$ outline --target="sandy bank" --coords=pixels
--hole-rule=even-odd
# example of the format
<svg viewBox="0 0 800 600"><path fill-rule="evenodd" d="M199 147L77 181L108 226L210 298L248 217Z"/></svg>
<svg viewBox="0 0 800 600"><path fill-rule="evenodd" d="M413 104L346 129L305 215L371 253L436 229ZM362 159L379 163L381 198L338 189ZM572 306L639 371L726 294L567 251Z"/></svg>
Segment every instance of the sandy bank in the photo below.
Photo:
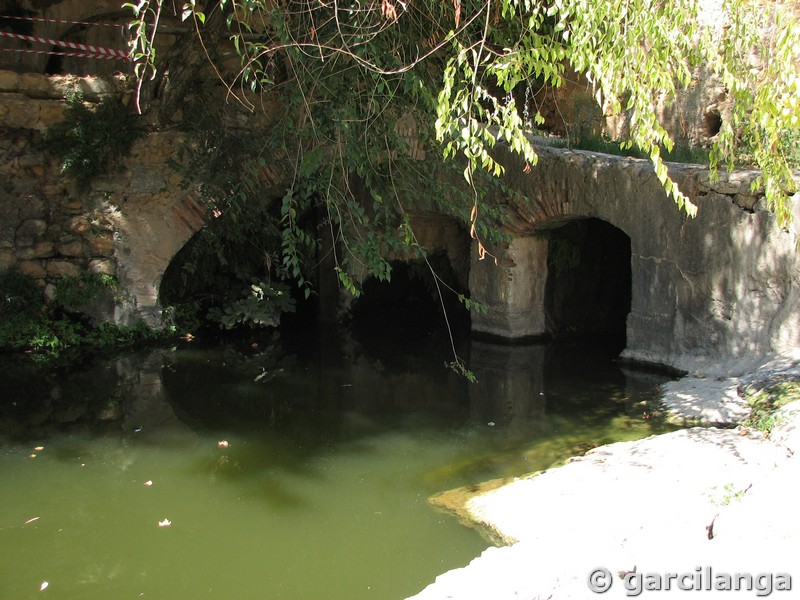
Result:
<svg viewBox="0 0 800 600"><path fill-rule="evenodd" d="M523 478L467 501L471 519L513 545L488 549L464 568L444 573L413 600L464 599L558 599L595 597L587 582L592 571L600 566L610 573L611 588L603 597L627 597L633 595L618 574L636 570L628 584L644 583L646 574L687 573L684 583L702 588L717 574L752 573L787 573L794 578L794 594L800 587L800 568L796 559L800 545L800 520L796 507L800 481L800 407L795 403L780 410L776 427L769 438L742 428L696 427L662 435L599 447L561 467ZM665 388L667 409L688 419L717 423L737 422L746 416L749 409L736 392L740 379L687 377ZM712 590L707 592L754 598L758 590L738 593ZM641 596L687 593L672 586L672 592L643 591ZM791 597L792 592L774 592L779 597Z"/></svg>

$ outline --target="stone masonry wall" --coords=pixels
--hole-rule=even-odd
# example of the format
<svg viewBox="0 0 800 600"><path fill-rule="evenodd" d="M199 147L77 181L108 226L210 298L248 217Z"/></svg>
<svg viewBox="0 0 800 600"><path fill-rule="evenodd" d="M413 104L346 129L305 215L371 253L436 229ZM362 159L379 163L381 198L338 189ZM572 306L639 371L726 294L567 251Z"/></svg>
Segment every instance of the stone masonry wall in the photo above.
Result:
<svg viewBox="0 0 800 600"><path fill-rule="evenodd" d="M540 146L538 166L526 171L519 157L502 155L507 169L506 183L525 199L511 202L509 226L515 236L508 249L498 255L505 269L489 269L473 261L469 284L474 298L489 305L490 316L473 316L473 330L508 338L545 335L542 286L547 277L547 241L537 238L537 231L557 227L572 219L597 218L609 223L629 236L631 243L631 310L627 319L627 347L624 353L630 359L673 366L688 371L701 371L722 360L743 371L766 356L797 354L800 350L800 257L797 250L800 231L800 194L793 197L794 221L789 231L781 229L761 198L749 190L756 171L721 172L719 181L711 181L708 170L698 165L669 165L674 179L698 207L697 218L688 218L663 191L649 161Z"/></svg>
<svg viewBox="0 0 800 600"><path fill-rule="evenodd" d="M508 248L498 250L499 267L472 254L471 264L459 276L468 277L471 296L491 308L487 315L473 315L473 330L515 340L545 334L544 291L547 274L547 241L536 233L571 219L594 217L617 227L631 238L632 305L628 316L626 357L696 370L705 359L746 360L774 353L787 354L800 348L800 261L797 250L800 209L795 198L794 231L782 231L757 195L748 190L755 173L738 171L712 183L703 167L672 165L672 171L684 190L700 208L696 219L688 219L664 193L647 161L542 146L538 166L526 173L518 157L507 157L507 183L526 200L512 205ZM122 81L0 72L0 268L16 268L34 277L50 295L59 279L86 270L115 275L120 283L120 295L92 316L127 324L141 318L154 327L162 321L158 293L162 275L176 253L203 226L204 208L195 191L181 189L180 176L167 165L184 139L175 131L152 132L135 143L130 156L114 172L94 180L90 190L83 192L59 173L59 165L38 147L44 130L62 118L64 92L77 85L90 100L121 91ZM428 219L432 238L444 240L439 219ZM281 175L276 171L265 178L275 186ZM466 261L464 249L456 262Z"/></svg>
<svg viewBox="0 0 800 600"><path fill-rule="evenodd" d="M0 72L0 241L0 269L14 268L36 279L51 297L58 280L65 276L75 276L86 270L114 275L120 280L121 298L98 307L94 317L128 324L142 317L152 325L158 324L160 313L157 298L158 284L166 266L177 251L202 225L202 208L193 196L179 189L180 176L167 166L167 160L181 141L176 133L153 133L137 141L124 165L107 176L97 177L89 191L80 191L73 182L60 173L60 165L40 148L43 131L63 118L64 96L68 90L77 88L88 101L97 101L105 95L122 93L125 84L122 80Z"/></svg>

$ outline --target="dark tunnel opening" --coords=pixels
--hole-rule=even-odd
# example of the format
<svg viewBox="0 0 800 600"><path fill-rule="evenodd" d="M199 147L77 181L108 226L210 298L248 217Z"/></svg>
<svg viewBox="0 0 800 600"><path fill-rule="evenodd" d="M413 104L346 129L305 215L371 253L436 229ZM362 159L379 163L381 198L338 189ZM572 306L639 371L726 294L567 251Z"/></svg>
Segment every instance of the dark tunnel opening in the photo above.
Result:
<svg viewBox="0 0 800 600"><path fill-rule="evenodd" d="M384 353L411 352L423 345L427 348L440 345L449 347L451 334L455 342L463 340L469 335L469 313L458 298L458 294L467 294L456 284L457 278L444 252L429 257L428 261L440 280L438 288L427 262L421 261L403 262L391 261L392 272L390 281L380 281L371 277L364 282L362 295L354 301L348 313L347 324L354 338L371 354L379 355Z"/></svg>
<svg viewBox="0 0 800 600"><path fill-rule="evenodd" d="M616 356L626 347L626 324L631 305L631 243L628 235L606 222L593 217L569 222L549 232L548 275L545 291L545 311L547 328L555 340L583 340L603 345L609 354Z"/></svg>

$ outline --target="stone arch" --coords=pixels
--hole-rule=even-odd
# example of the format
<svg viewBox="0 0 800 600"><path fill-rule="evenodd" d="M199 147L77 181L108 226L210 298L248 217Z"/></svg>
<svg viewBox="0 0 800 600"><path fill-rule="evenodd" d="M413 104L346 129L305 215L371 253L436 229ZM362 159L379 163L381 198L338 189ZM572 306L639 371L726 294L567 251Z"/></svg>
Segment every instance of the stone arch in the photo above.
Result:
<svg viewBox="0 0 800 600"><path fill-rule="evenodd" d="M405 341L412 348L423 340L431 341L429 336L435 335L439 338L446 334L448 326L451 333L464 333L468 330L469 316L467 311L450 290L465 292L458 287L457 276L445 252L441 250L428 254L426 263L420 259L391 261L392 275L389 281L379 281L374 277L368 277L362 284L363 293L351 302L348 312L349 328L356 338L372 348L375 355L382 352L376 347L385 343L390 336L395 343ZM428 265L435 270L441 282L437 288ZM377 336L375 332L383 332L388 335Z"/></svg>
<svg viewBox="0 0 800 600"><path fill-rule="evenodd" d="M130 324L140 319L154 327L162 325L162 308L159 297L159 289L163 275L174 257L185 244L202 228L205 216L205 206L194 194L185 194L177 197L174 204L165 204L155 207L147 207L148 213L142 214L121 212L118 216L118 229L117 270L125 302L117 308L116 320L124 324Z"/></svg>
<svg viewBox="0 0 800 600"><path fill-rule="evenodd" d="M547 335L543 291L547 276L547 241L537 236L537 230L546 230L572 218L597 218L629 235L631 246L631 306L626 325L626 347L622 354L625 359L692 370L709 361L734 361L740 369L755 357L796 352L800 344L800 310L795 299L800 282L795 245L796 232L780 230L775 217L749 188L757 173L751 169L719 174L719 180L713 180L705 166L668 164L671 177L698 208L697 217L688 217L664 191L649 161L538 145L539 162L533 169L501 147L497 154L506 168L505 184L517 194L495 200L507 207L510 243L496 250L500 269L471 257L470 286L474 298L490 306L489 316L473 316L473 330L512 339Z"/></svg>
<svg viewBox="0 0 800 600"><path fill-rule="evenodd" d="M470 249L471 241L464 225L454 218L440 213L426 210L408 211L409 221L417 243L424 249L428 256L434 256L447 263L447 269L452 273L452 288L464 291L468 291L470 263ZM337 280L334 268L333 253L328 251L329 247L320 252L324 258L320 261L318 286L320 299L319 314L322 321L337 321L350 310L354 299L350 293L342 289ZM412 252L404 252L386 248L382 253L382 258L391 263L403 264L418 261L419 257ZM365 272L355 272L354 278L357 285L364 285L371 277Z"/></svg>
<svg viewBox="0 0 800 600"><path fill-rule="evenodd" d="M650 286L641 282L647 275L637 267L636 254L661 252L658 234L651 230L682 223L686 218L666 195L654 175L650 162L589 152L543 147L536 149L541 158L535 167L526 169L514 155L504 156L507 169L506 183L519 194L500 201L508 207L507 231L512 235L507 246L497 249L499 270L493 264L479 264L473 255L469 288L490 307L489 314L473 318L473 329L479 333L514 339L550 337L553 324L548 325L546 305L546 287L548 280L549 233L572 221L587 219L603 222L630 240L631 310L640 305L646 313L652 300L645 296Z"/></svg>

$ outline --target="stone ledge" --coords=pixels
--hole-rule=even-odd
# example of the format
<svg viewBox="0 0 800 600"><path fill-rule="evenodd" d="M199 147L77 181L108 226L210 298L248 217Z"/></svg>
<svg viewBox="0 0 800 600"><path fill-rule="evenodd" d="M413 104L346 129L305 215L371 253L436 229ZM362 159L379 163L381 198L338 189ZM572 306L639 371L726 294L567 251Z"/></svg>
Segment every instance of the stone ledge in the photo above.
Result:
<svg viewBox="0 0 800 600"><path fill-rule="evenodd" d="M590 570L602 566L613 572L615 583L606 598L626 597L616 572L692 572L699 564L719 571L779 572L797 568L791 561L800 537L800 520L796 517L794 488L800 462L769 440L749 436L742 430L697 428L601 447L568 464L513 483L471 500L470 509L475 516L518 543L508 547L490 548L465 567L445 573L412 600L460 599L469 600L534 598L585 599L593 597L586 584Z"/></svg>
<svg viewBox="0 0 800 600"><path fill-rule="evenodd" d="M785 573L800 576L793 561L800 538L800 519L795 509L800 463L795 450L800 446L800 402L780 409L778 423L770 439L745 429L692 428L638 440L599 447L561 467L516 480L466 501L470 518L513 546L489 548L465 567L447 572L410 600L445 600L587 599L594 596L587 586L588 575L597 567L606 567L614 577L607 599L631 596L616 574L635 570L640 573L695 572L699 566L719 572ZM708 388L689 378L696 394L695 403L709 407L730 400L733 379L709 380L716 383ZM726 596L754 597L749 593L724 592Z"/></svg>

